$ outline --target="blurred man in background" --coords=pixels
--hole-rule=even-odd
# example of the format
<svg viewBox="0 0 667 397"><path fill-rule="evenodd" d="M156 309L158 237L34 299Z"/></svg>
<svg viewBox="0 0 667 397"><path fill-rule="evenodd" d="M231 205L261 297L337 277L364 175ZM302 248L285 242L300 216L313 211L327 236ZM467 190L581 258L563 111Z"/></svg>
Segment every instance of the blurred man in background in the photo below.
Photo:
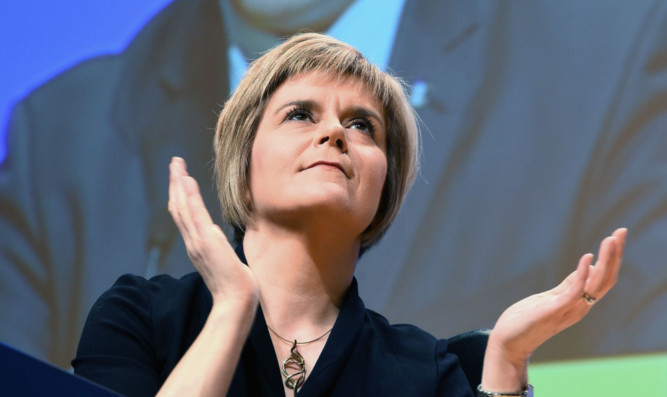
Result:
<svg viewBox="0 0 667 397"><path fill-rule="evenodd" d="M122 54L91 59L44 84L15 107L8 133L9 152L0 170L0 340L67 368L87 313L97 297L122 273L179 275L194 270L166 210L169 160L174 154L185 158L213 215L219 214L210 175L211 143L217 113L249 61L287 35L304 30L324 31L349 42L411 84L412 101L424 124L422 172L393 228L378 246L365 254L357 274L364 301L396 322L411 322L443 337L474 328L490 328L502 309L524 295L549 288L575 268L577 259L617 226L631 230L622 277L614 292L590 315L594 319L563 334L538 353L538 358L557 359L666 349L667 279L663 271L667 254L667 6L661 2L527 3L453 1L351 1L176 0L149 22Z"/></svg>

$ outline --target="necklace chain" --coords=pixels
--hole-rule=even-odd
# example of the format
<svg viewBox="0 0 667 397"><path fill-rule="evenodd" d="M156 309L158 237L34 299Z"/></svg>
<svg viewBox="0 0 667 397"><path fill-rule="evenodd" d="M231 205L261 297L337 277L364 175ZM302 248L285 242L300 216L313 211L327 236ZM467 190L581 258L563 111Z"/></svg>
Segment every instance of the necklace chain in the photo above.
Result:
<svg viewBox="0 0 667 397"><path fill-rule="evenodd" d="M295 340L289 340L283 337L277 333L277 332L267 325L267 328L275 335L280 339L288 344L292 345L293 344L299 345L303 345L311 343L319 340L323 338L329 334L332 331L333 327L320 336L314 339L308 341L302 342L297 342L295 338Z"/></svg>

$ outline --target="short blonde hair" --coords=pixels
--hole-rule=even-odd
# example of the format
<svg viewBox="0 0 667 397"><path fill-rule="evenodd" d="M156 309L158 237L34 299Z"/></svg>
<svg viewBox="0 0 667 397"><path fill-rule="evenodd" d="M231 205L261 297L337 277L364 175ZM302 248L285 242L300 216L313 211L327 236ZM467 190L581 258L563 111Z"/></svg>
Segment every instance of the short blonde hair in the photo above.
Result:
<svg viewBox="0 0 667 397"><path fill-rule="evenodd" d="M387 131L386 136L387 173L377 213L360 238L362 248L368 248L380 239L397 215L404 198L415 178L418 169L419 135L415 113L409 103L401 80L383 72L371 63L356 49L331 37L313 33L297 34L269 51L252 63L236 90L224 106L217 123L215 139L215 170L219 197L224 218L237 230L237 238L241 238L246 228L252 221L252 209L249 200L249 173L251 152L257 129L271 95L286 80L299 74L313 71L341 77L352 77L358 79L371 90L382 106Z"/></svg>

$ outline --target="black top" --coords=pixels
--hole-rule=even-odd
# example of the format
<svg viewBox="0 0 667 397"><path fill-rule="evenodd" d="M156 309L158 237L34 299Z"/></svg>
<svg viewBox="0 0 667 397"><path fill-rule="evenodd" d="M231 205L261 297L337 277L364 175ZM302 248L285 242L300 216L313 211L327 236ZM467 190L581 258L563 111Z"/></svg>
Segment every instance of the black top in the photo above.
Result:
<svg viewBox="0 0 667 397"><path fill-rule="evenodd" d="M91 310L82 334L76 357L72 363L76 373L128 396L153 396L200 332L212 307L212 297L199 274L191 273L178 280L164 274L148 280L138 276L124 275L100 298ZM419 328L409 325L390 325L384 317L366 308L358 295L357 284L354 280L343 302L340 312L322 352L298 394L302 396L473 396L472 391L455 355L447 352L447 341L437 339ZM233 396L284 396L282 376L261 308L258 308L255 320L241 355L228 395Z"/></svg>

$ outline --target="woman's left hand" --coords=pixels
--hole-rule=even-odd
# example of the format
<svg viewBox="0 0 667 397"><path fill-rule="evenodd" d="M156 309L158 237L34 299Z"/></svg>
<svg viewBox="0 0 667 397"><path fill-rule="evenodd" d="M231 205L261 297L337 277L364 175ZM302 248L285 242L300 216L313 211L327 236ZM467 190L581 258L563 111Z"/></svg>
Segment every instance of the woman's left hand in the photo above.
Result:
<svg viewBox="0 0 667 397"><path fill-rule="evenodd" d="M482 382L484 390L514 390L526 383L526 379L517 379L524 377L528 359L539 346L553 336L581 320L592 309L594 302L599 302L616 283L621 263L627 231L622 227L603 240L600 246L597 262L593 265L593 254L585 254L580 260L576 270L555 288L526 298L512 305L500 316L490 336L485 358L484 373ZM519 384L513 386L508 384L508 376L514 377Z"/></svg>

